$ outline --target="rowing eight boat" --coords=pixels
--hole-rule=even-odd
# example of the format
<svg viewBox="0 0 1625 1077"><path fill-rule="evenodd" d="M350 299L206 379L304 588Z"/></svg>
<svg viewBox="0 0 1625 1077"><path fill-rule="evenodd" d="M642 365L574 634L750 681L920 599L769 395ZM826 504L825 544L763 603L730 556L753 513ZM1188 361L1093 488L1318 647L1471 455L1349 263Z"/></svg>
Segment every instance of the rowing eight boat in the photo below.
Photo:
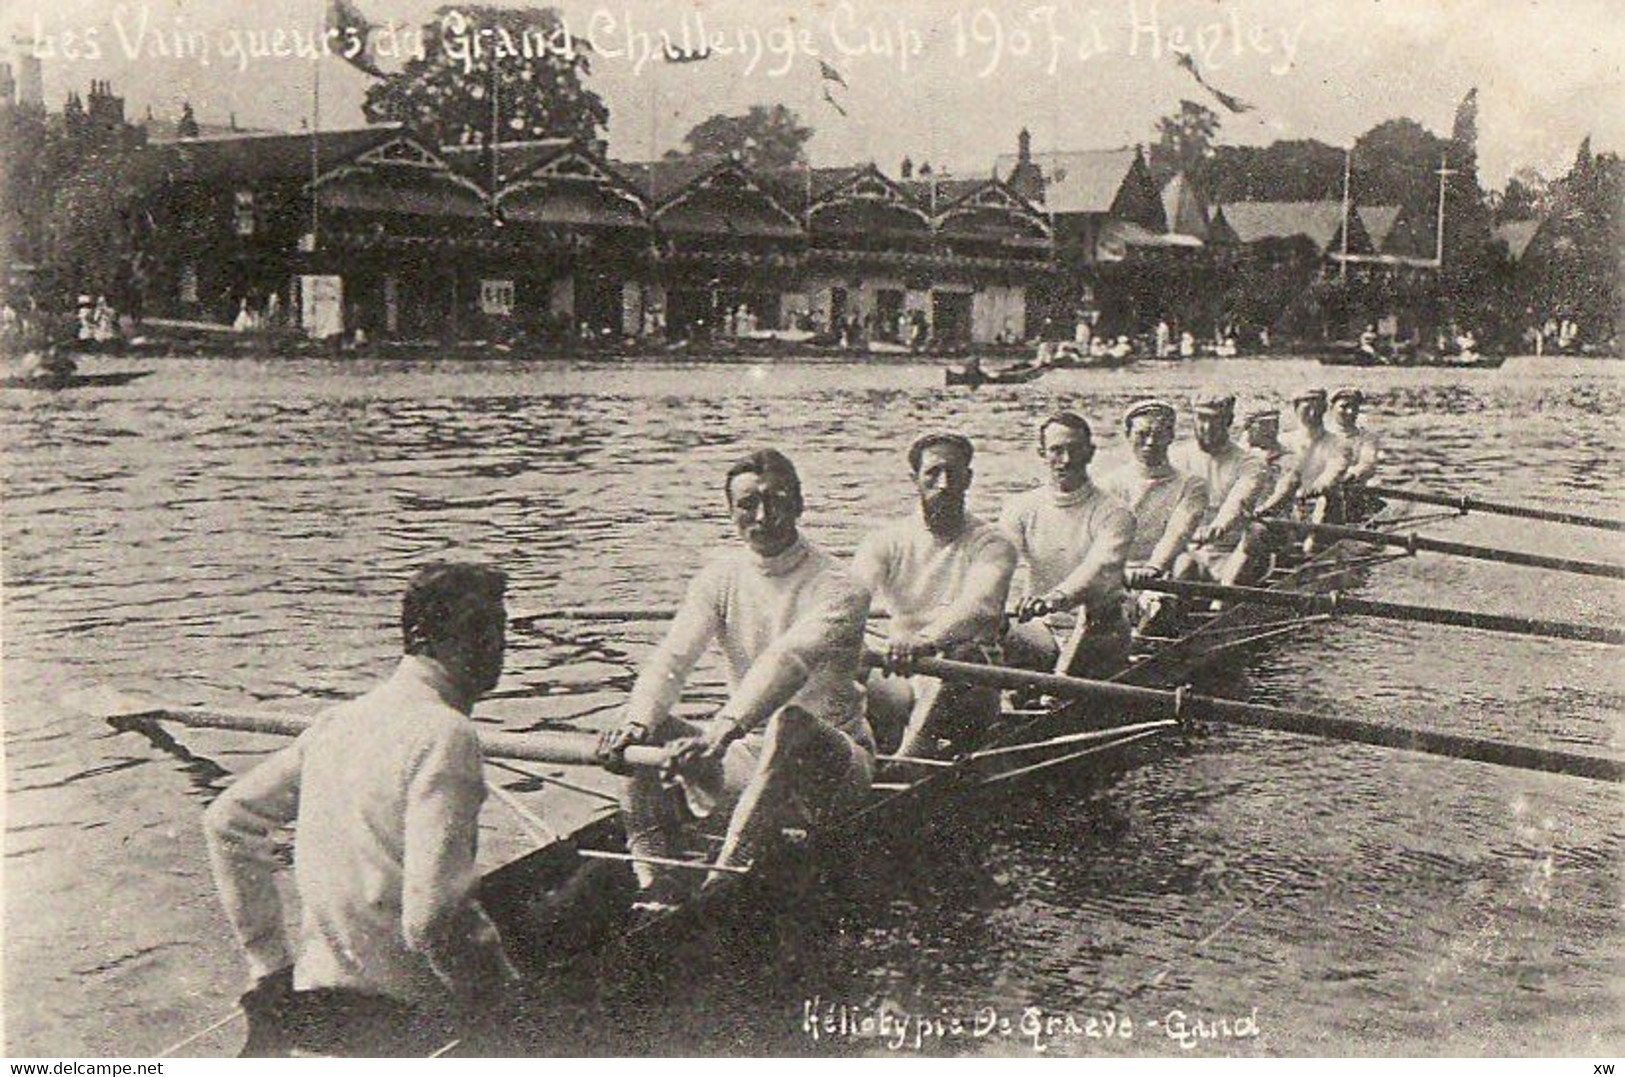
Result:
<svg viewBox="0 0 1625 1077"><path fill-rule="evenodd" d="M1006 803L1015 782L1063 783L1073 792L1163 752L1182 722L1155 719L1088 701L1072 701L1034 710L1010 709L975 750L929 768L883 767L861 806L809 833L795 833L766 848L748 873L727 874L675 911L652 917L633 917L634 884L619 814L601 817L487 874L480 897L516 958L538 973L591 965L597 978L607 962L621 973L654 968L698 928L733 914L748 895L776 895L769 905L782 908L815 865L826 874L875 862L898 834L916 837L996 796ZM1316 616L1302 617L1260 604L1240 603L1216 612L1191 614L1177 636L1140 639L1133 658L1112 680L1141 687L1181 689L1222 656L1325 620ZM1271 571L1260 585L1271 589L1318 592L1347 586L1350 573L1395 554L1377 554L1366 544L1346 540ZM1367 524L1379 528L1391 515L1384 510Z"/></svg>

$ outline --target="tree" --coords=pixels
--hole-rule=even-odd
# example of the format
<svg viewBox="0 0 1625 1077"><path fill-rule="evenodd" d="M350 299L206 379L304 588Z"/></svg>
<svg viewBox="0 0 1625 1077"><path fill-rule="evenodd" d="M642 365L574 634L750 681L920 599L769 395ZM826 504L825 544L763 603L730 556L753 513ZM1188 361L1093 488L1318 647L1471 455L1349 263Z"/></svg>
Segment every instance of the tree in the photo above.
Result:
<svg viewBox="0 0 1625 1077"><path fill-rule="evenodd" d="M1196 102L1182 99L1178 112L1163 117L1156 123L1157 141L1151 146L1149 163L1154 177L1160 184L1176 173L1196 174L1204 162L1214 155L1213 141L1220 128L1220 118L1214 111Z"/></svg>
<svg viewBox="0 0 1625 1077"><path fill-rule="evenodd" d="M560 137L591 141L608 122L608 109L598 94L583 87L582 77L590 73L588 42L569 36L556 9L512 9L470 5L442 7L422 30L423 54L369 88L362 109L370 122L402 122L439 146L487 144L495 127L498 141Z"/></svg>
<svg viewBox="0 0 1625 1077"><path fill-rule="evenodd" d="M1223 204L1239 201L1299 201L1340 199L1344 162L1344 151L1316 140L1277 141L1266 147L1219 145L1198 171L1198 181L1214 203Z"/></svg>
<svg viewBox="0 0 1625 1077"><path fill-rule="evenodd" d="M797 113L781 104L771 106L753 105L745 115L715 114L693 127L684 138L689 155L736 155L750 168L771 169L792 167L806 163L805 146L814 133L812 128L800 125Z"/></svg>
<svg viewBox="0 0 1625 1077"><path fill-rule="evenodd" d="M1514 172L1503 190L1489 196L1494 219L1497 224L1510 221L1535 219L1542 216L1548 185L1538 172L1529 168L1523 168Z"/></svg>
<svg viewBox="0 0 1625 1077"><path fill-rule="evenodd" d="M1477 152L1477 87L1463 96L1455 115L1446 158L1456 174L1446 179L1446 204L1447 221L1444 255L1447 264L1481 260L1490 237L1490 216L1478 175Z"/></svg>

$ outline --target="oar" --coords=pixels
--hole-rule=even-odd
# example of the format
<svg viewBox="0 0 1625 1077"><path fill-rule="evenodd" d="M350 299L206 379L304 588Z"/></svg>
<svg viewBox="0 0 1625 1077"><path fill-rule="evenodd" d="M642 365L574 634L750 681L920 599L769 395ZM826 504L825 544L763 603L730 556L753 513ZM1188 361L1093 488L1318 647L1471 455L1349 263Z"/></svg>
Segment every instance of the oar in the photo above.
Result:
<svg viewBox="0 0 1625 1077"><path fill-rule="evenodd" d="M916 672L947 680L1003 689L1034 689L1056 696L1114 702L1178 718L1186 717L1188 712L1200 717L1243 726L1292 732L1508 766L1614 782L1625 781L1625 760L1531 747L1467 735L1390 726L1357 719L1341 718L1187 693L927 657L912 663Z"/></svg>
<svg viewBox="0 0 1625 1077"><path fill-rule="evenodd" d="M1438 624L1529 636L1621 645L1625 643L1625 630L1602 626L1352 598L1335 591L1323 594L1226 585L1206 582L1154 579L1132 585L1137 589L1193 598L1205 598L1287 608L1312 613L1355 615L1409 622Z"/></svg>
<svg viewBox="0 0 1625 1077"><path fill-rule="evenodd" d="M1428 538L1413 533L1404 535L1350 527L1268 517L1254 517L1255 521L1269 527L1307 533L1317 536L1406 549L1410 552L1434 552L1508 564L1549 569L1577 574L1615 579L1625 579L1625 567L1615 565L1569 559Z"/></svg>
<svg viewBox="0 0 1625 1077"><path fill-rule="evenodd" d="M68 693L62 701L77 711L120 725L148 720L167 721L198 728L210 728L284 736L297 736L310 726L312 719L299 715L276 711L164 705L105 688L100 688ZM501 733L480 729L478 735L484 754L489 758L567 765L599 765L595 736L552 733ZM626 763L636 766L657 767L665 763L666 753L661 747L635 746L626 749Z"/></svg>
<svg viewBox="0 0 1625 1077"><path fill-rule="evenodd" d="M1463 514L1475 512L1546 521L1619 532L1625 531L1625 521L1591 516L1568 512L1480 500L1471 497L1379 486L1365 486L1365 490L1374 495L1387 499L1413 502L1457 509Z"/></svg>

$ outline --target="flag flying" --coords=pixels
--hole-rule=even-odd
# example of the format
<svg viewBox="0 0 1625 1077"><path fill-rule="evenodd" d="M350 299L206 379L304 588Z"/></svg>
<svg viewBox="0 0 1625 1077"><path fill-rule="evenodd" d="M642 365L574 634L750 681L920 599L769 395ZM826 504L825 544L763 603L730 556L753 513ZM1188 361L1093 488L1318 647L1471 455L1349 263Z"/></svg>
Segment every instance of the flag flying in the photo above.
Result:
<svg viewBox="0 0 1625 1077"><path fill-rule="evenodd" d="M377 26L362 13L352 0L328 0L326 15L326 28L332 49L339 57L369 75L379 78L386 78L386 73L378 66L373 37Z"/></svg>
<svg viewBox="0 0 1625 1077"><path fill-rule="evenodd" d="M834 82L845 88L850 88L839 71L826 61L819 59L821 78L826 82Z"/></svg>
<svg viewBox="0 0 1625 1077"><path fill-rule="evenodd" d="M1208 82L1197 67L1192 54L1174 52L1175 62L1190 73L1197 83L1210 93L1220 104L1233 113L1239 114L1253 110L1255 106L1233 95L1221 91Z"/></svg>
<svg viewBox="0 0 1625 1077"><path fill-rule="evenodd" d="M850 88L839 71L825 60L819 59L819 66L821 81L822 99L838 112L843 117L847 116L846 110L836 99L832 93L831 84L840 85L844 89Z"/></svg>

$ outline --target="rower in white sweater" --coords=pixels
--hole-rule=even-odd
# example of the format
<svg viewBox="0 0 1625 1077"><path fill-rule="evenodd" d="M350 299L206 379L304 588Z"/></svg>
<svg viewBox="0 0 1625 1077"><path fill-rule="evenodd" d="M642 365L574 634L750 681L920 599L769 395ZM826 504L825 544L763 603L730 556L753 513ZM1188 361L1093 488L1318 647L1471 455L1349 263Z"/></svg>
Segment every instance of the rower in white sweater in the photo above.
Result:
<svg viewBox="0 0 1625 1077"><path fill-rule="evenodd" d="M716 556L695 578L664 639L641 671L628 701L623 725L605 735L601 752L611 761L632 744L659 743L668 746L668 771L684 778L679 792L651 769L630 776L621 795L643 908L667 906L683 898L697 877L656 861L677 857L688 821L728 817L727 831L716 861L725 866L747 866L770 828L801 824L861 797L872 779L874 742L864 714L861 662L869 598L840 562L802 537L797 527L803 504L799 478L789 458L768 448L736 462L724 481L729 508L744 544ZM694 666L713 641L718 642L726 663L729 698L708 724L695 724L670 715Z"/></svg>

